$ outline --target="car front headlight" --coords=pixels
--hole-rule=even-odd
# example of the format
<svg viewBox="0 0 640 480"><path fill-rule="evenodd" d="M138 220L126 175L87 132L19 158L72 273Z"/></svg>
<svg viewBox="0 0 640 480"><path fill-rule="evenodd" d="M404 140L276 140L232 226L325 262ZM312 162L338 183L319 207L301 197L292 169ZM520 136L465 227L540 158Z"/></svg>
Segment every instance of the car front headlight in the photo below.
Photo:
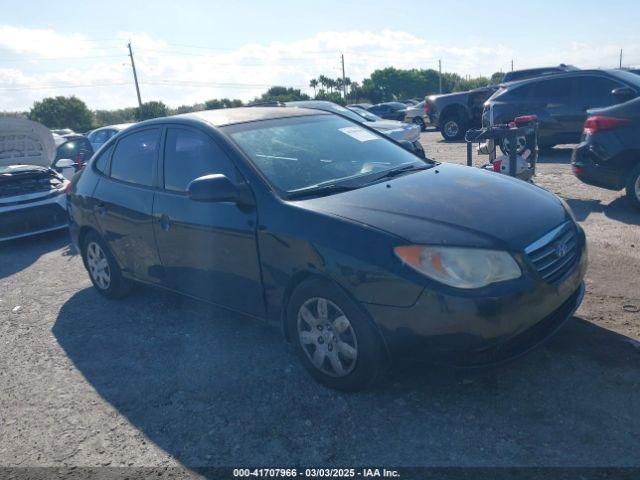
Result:
<svg viewBox="0 0 640 480"><path fill-rule="evenodd" d="M419 272L439 282L453 287L467 289L479 288L497 282L519 278L522 273L519 266L511 255L505 251L469 248L429 246L411 245L395 247L394 252L405 263Z"/></svg>

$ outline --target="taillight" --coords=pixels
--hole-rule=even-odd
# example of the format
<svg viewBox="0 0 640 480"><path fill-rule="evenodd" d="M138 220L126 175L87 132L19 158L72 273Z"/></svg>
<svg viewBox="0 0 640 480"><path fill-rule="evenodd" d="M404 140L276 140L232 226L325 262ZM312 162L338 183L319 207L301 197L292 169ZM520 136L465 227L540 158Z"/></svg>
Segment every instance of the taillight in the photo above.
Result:
<svg viewBox="0 0 640 480"><path fill-rule="evenodd" d="M583 173L583 168L578 166L574 166L576 165L572 166L572 170L573 174L577 176L581 176Z"/></svg>
<svg viewBox="0 0 640 480"><path fill-rule="evenodd" d="M624 119L612 117L596 115L588 118L585 122L583 132L586 135L593 134L599 132L613 129L618 127L629 122L629 119Z"/></svg>
<svg viewBox="0 0 640 480"><path fill-rule="evenodd" d="M431 109L430 105L426 102L424 104L424 111L425 115L428 115L430 113Z"/></svg>

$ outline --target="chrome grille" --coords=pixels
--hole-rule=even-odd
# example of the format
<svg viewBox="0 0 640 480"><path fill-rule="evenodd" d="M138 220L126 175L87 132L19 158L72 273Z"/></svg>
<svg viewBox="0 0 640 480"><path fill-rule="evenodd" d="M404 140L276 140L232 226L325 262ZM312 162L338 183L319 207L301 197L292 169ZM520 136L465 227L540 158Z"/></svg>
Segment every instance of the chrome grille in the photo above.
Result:
<svg viewBox="0 0 640 480"><path fill-rule="evenodd" d="M527 247L525 252L534 267L544 280L550 283L560 280L565 274L576 262L580 254L576 229L572 222L566 222L545 235Z"/></svg>

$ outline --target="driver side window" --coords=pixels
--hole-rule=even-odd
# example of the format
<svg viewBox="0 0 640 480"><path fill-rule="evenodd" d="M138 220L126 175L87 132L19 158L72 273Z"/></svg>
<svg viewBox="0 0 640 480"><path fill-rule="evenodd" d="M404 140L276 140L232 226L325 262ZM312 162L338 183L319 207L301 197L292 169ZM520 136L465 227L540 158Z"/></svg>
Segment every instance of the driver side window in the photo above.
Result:
<svg viewBox="0 0 640 480"><path fill-rule="evenodd" d="M186 192L188 185L192 180L205 175L218 173L227 176L232 182L236 182L235 170L231 161L212 139L207 135L199 131L181 128L168 128L166 139L164 161L164 185L166 190L178 192Z"/></svg>

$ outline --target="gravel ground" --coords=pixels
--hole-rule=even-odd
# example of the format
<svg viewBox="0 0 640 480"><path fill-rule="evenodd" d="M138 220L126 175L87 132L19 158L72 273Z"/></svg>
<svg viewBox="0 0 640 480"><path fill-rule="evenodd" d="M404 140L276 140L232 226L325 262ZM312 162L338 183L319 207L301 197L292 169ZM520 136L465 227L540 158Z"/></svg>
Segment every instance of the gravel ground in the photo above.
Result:
<svg viewBox="0 0 640 480"><path fill-rule="evenodd" d="M580 184L570 173L568 148L557 148L541 160L536 183L566 198L587 232L591 260L584 303L562 330L542 347L503 367L478 370L451 370L418 365L395 372L372 392L346 395L324 389L309 378L275 328L197 302L141 287L124 301L108 302L95 292L65 232L4 244L0 253L0 466L118 466L183 467L268 465L521 466L640 466L640 415L640 287L640 216L618 194ZM442 161L465 162L463 143L444 143L437 132L427 132L422 139L428 156Z"/></svg>

